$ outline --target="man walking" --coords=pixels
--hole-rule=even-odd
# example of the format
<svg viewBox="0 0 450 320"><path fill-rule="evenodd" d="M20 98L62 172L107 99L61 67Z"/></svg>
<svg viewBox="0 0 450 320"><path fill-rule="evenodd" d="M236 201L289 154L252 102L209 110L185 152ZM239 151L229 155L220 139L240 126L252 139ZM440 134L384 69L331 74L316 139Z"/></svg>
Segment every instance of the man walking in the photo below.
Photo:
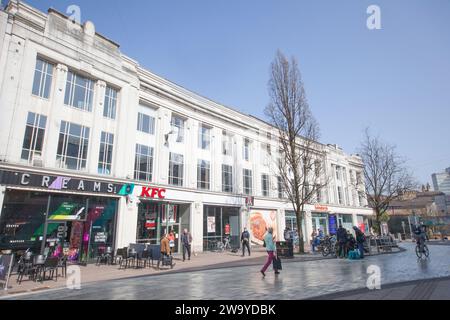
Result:
<svg viewBox="0 0 450 320"><path fill-rule="evenodd" d="M285 230L284 232L284 236L286 243L288 247L288 255L289 257L293 257L293 234L288 226Z"/></svg>
<svg viewBox="0 0 450 320"><path fill-rule="evenodd" d="M184 229L184 231L182 235L181 236L181 241L183 248L183 262L185 261L186 255L186 251L188 254L188 260L190 260L191 256L191 249L192 237L190 233L189 233L187 229Z"/></svg>
<svg viewBox="0 0 450 320"><path fill-rule="evenodd" d="M245 255L245 248L247 248L249 257L251 255L250 246L250 234L245 226L244 230L241 235L242 251L242 257L246 256Z"/></svg>

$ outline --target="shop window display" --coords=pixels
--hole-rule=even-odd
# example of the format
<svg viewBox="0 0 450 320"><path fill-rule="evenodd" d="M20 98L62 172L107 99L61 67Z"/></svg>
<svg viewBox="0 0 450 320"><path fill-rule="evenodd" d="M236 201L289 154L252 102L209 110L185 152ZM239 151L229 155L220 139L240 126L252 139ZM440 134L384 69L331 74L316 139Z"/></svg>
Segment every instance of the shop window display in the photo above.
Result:
<svg viewBox="0 0 450 320"><path fill-rule="evenodd" d="M0 221L0 249L17 251L29 249L36 254L42 250L42 242L44 238L45 222L45 213L49 204L48 224L45 239L44 254L56 256L66 255L71 262L89 262L108 247L114 247L115 221L117 209L117 199L102 197L88 197L79 195L57 194L8 190L5 196L4 204Z"/></svg>

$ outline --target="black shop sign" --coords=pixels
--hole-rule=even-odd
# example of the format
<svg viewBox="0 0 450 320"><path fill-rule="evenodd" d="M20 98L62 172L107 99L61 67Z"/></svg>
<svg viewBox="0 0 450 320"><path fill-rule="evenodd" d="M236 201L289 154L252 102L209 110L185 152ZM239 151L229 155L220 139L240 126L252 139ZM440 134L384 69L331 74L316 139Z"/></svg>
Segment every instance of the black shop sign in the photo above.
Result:
<svg viewBox="0 0 450 320"><path fill-rule="evenodd" d="M123 186L123 184L119 184L108 182L83 179L64 176L46 175L27 172L18 171L0 170L0 185L26 187L41 188L49 190L74 191L79 192L86 192L104 194L118 194Z"/></svg>

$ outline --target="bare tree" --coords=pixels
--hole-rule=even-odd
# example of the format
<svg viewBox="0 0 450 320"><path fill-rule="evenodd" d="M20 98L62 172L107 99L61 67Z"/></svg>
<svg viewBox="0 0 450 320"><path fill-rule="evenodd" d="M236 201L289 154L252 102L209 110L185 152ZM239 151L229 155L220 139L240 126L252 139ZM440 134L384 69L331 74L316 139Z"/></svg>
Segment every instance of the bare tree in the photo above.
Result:
<svg viewBox="0 0 450 320"><path fill-rule="evenodd" d="M271 66L271 77L269 83L269 92L271 100L265 111L269 121L278 131L280 150L280 156L277 166L278 175L281 180L284 191L294 210L297 218L297 228L300 242L299 253L305 253L302 226L305 205L321 199L318 195L323 187L327 185L327 181L325 173L324 154L318 141L319 137L319 127L311 112L307 101L303 84L297 62L294 57L290 61L279 51Z"/></svg>
<svg viewBox="0 0 450 320"><path fill-rule="evenodd" d="M375 210L375 219L378 230L381 234L381 226L382 218L388 209L389 205L392 201L397 199L407 192L416 189L418 186L411 174L405 165L405 160L400 157L396 152L396 148L393 146L381 141L378 137L372 137L368 129L366 129L365 136L360 148L360 154L364 163L365 190L363 191L370 205Z"/></svg>

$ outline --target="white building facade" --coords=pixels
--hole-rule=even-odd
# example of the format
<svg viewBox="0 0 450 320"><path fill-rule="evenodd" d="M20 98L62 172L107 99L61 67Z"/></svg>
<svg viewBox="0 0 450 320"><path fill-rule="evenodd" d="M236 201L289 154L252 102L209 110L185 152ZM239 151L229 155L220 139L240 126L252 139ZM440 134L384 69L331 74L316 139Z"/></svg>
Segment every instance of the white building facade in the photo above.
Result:
<svg viewBox="0 0 450 320"><path fill-rule="evenodd" d="M264 122L199 96L144 69L135 61L120 52L119 45L96 32L93 23L75 24L62 14L51 9L45 14L21 2L12 0L5 11L0 11L0 116L0 250L52 247L62 243L65 250L75 259L87 259L94 256L106 247L121 248L133 243L157 244L164 231L171 230L177 235L186 227L193 235L193 250L199 252L213 248L216 241L228 234L235 245L239 245L239 237L244 225L251 229L254 243L259 243L260 234L264 227L273 226L280 241L285 227L296 227L293 212L279 185L275 165L279 148L276 130ZM306 241L314 228L320 228L327 233L333 233L338 222L350 229L354 224L368 231L367 218L373 213L359 191L363 189L361 157L346 154L335 145L320 145L331 182L314 204L308 205L303 229ZM249 196L253 199L251 207L245 204ZM177 239L177 251L181 247Z"/></svg>

